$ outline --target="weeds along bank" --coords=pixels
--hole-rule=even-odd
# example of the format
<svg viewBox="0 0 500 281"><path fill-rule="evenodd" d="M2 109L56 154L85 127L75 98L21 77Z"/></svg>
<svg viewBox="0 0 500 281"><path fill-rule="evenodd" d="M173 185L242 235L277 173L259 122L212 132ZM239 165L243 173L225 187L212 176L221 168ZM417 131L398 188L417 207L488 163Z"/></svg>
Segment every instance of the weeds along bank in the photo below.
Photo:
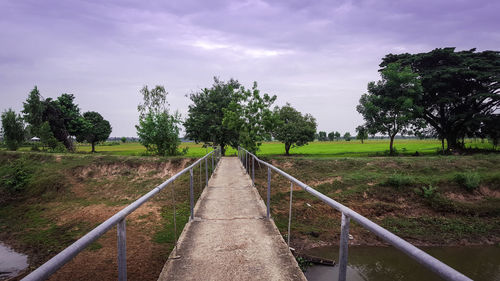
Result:
<svg viewBox="0 0 500 281"><path fill-rule="evenodd" d="M500 245L500 155L491 155L428 157L319 158L315 159L278 157L266 160L326 195L358 212L405 239L417 245ZM293 193L293 200L291 246L299 250L319 246L338 244L340 237L340 213L336 211L296 186ZM272 174L271 203L272 215L282 234L287 234L290 183L278 174ZM384 242L353 222L350 232L353 237L350 243L354 245L380 245ZM265 199L267 184L267 170L256 165L256 183L260 193Z"/></svg>
<svg viewBox="0 0 500 281"><path fill-rule="evenodd" d="M60 155L33 153L14 153L0 152L0 240L21 252L28 254L30 258L30 271L41 264L121 209L185 167L195 159L189 158L164 159L149 157L86 156L76 155ZM139 280L156 280L174 244L173 205L171 189L168 187L127 217L127 245L129 278ZM116 252L116 230L115 227L77 256L54 276L53 280L88 280L98 278L108 280L117 279ZM175 182L175 201L177 213L177 225L179 234L187 220L189 213L189 177L185 175ZM199 196L205 177L195 177L195 195ZM199 174L199 168L195 168L195 175Z"/></svg>

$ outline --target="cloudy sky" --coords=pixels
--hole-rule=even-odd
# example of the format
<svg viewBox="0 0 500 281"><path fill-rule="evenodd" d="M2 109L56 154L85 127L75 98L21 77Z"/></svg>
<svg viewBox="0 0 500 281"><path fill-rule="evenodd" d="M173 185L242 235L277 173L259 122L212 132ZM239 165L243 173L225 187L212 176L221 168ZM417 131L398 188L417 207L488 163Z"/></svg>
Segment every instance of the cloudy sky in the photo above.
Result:
<svg viewBox="0 0 500 281"><path fill-rule="evenodd" d="M248 87L256 80L261 90L278 96L277 106L289 102L300 111L310 113L318 119L319 130L330 131L335 130L354 133L354 128L363 122L355 107L368 82L378 79L378 65L385 54L408 52L412 53L429 51L435 48L452 46L458 49L500 50L500 1L424 0L311 1L307 0L247 1L222 0L210 1L166 1L156 0L134 1L125 0L108 1L0 0L0 112L10 107L19 111L30 90L36 84L44 97L56 97L64 92L74 94L82 111L98 111L113 125L113 136L135 136L134 126L137 122L137 105L142 100L138 90L144 85L164 85L169 93L169 100L172 110L178 109L185 117L190 101L185 95L212 85L214 75L224 80L234 77Z"/></svg>

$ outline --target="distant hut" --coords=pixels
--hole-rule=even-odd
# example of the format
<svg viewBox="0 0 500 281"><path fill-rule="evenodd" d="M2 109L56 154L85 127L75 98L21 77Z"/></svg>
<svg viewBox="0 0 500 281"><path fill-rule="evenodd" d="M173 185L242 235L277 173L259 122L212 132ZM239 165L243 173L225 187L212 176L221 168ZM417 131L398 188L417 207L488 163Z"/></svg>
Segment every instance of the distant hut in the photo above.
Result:
<svg viewBox="0 0 500 281"><path fill-rule="evenodd" d="M32 137L30 140L33 142L40 142L40 138L39 138L35 136L36 137Z"/></svg>

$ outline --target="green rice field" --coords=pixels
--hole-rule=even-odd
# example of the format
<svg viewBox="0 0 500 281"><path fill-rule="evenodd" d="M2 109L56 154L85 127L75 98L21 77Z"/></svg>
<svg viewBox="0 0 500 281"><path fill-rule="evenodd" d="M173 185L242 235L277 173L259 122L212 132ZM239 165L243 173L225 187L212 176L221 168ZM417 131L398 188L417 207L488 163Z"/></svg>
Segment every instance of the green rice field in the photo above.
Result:
<svg viewBox="0 0 500 281"><path fill-rule="evenodd" d="M362 144L359 140L347 141L332 141L322 142L316 141L304 146L292 148L289 153L292 155L306 157L339 157L382 156L388 153L389 147L389 140L383 139L367 140ZM413 155L418 151L419 154L430 155L436 154L441 147L441 142L436 140L396 139L394 145L400 155ZM99 145L95 147L98 154L121 155L136 156L146 155L146 149L139 143L122 143L118 145ZM284 155L285 151L283 143L277 142L266 142L261 145L258 155L269 156ZM188 147L188 151L185 157L199 157L204 155L212 149L202 147L202 144L198 144L191 142L183 142L179 147L181 151L184 147ZM492 145L487 141L482 142L480 141L468 140L465 146L472 148L493 149ZM89 153L91 149L90 145L79 144L77 147L77 153ZM237 151L232 148L228 148L226 155L234 155Z"/></svg>

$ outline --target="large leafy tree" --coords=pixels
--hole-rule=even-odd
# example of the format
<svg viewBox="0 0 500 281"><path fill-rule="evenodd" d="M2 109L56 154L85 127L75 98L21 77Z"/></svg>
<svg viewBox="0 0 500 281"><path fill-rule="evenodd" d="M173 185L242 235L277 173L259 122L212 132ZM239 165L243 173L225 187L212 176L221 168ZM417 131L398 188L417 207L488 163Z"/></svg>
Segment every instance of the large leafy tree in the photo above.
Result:
<svg viewBox="0 0 500 281"><path fill-rule="evenodd" d="M70 137L72 135L76 135L80 129L81 119L78 106L74 102L74 96L69 94L63 94L56 100L52 100L51 98L43 99L36 85L28 96L27 100L23 104L23 118L28 124L28 130L31 135L40 136L41 139L46 139L46 141L51 143L49 147L55 146L53 137L64 145L68 150L73 151L74 149L73 143ZM52 136L48 133L46 123L49 125Z"/></svg>
<svg viewBox="0 0 500 281"><path fill-rule="evenodd" d="M222 81L214 77L214 82L211 88L205 88L199 92L191 94L190 98L193 103L189 106L188 113L188 117L184 123L186 133L186 137L198 142L203 142L210 145L220 146L222 151L222 155L225 155L225 146L230 145L237 148L239 141L239 132L236 126L223 125L225 114L231 104L239 100L240 93L238 92L240 88L240 84L237 80L231 79L226 82Z"/></svg>
<svg viewBox="0 0 500 281"><path fill-rule="evenodd" d="M417 117L418 111L414 106L415 99L418 99L421 93L421 86L417 74L413 73L409 67L402 67L397 62L389 65L381 71L381 80L377 82L370 82L368 85L368 93L362 95L356 110L362 114L365 121L365 126L370 134L374 134L378 132L389 136L390 140L390 155L394 154L393 146L395 134L402 133L408 133L413 128L418 128L420 123Z"/></svg>
<svg viewBox="0 0 500 281"><path fill-rule="evenodd" d="M252 89L245 89L242 85L237 92L234 99L224 111L223 126L240 133L239 134L238 143L255 154L263 141L269 139L271 136L272 129L275 123L275 116L270 108L276 98L276 95L271 96L267 94L261 95L255 81Z"/></svg>
<svg viewBox="0 0 500 281"><path fill-rule="evenodd" d="M22 117L14 112L12 109L10 109L2 113L1 117L3 137L6 145L9 150L16 150L22 143L24 141L25 133L24 123Z"/></svg>
<svg viewBox="0 0 500 281"><path fill-rule="evenodd" d="M171 114L169 112L169 106L166 97L168 94L163 86L157 86L150 90L146 85L140 90L143 97L143 103L138 105L139 117L139 125L136 125L137 133L141 143L146 147L147 151L160 155L174 155L178 153L178 147L180 143L179 135L180 115L178 112Z"/></svg>
<svg viewBox="0 0 500 281"><path fill-rule="evenodd" d="M414 100L414 108L419 108L419 116L434 128L438 135L447 140L448 149L453 149L462 147L458 140L472 133L480 128L478 120L487 119L499 109L500 103L500 51L488 51L478 52L474 49L456 52L454 48L442 48L427 53L411 54L387 55L383 60L380 66L387 69L391 63L397 62L404 66L410 66L412 71L418 74L423 89Z"/></svg>
<svg viewBox="0 0 500 281"><path fill-rule="evenodd" d="M317 124L315 119L312 115L308 114L303 115L289 104L287 103L286 105L280 108L276 107L274 111L277 117L277 124L273 133L274 137L285 144L285 152L288 156L290 148L306 145L309 142L314 140Z"/></svg>
<svg viewBox="0 0 500 281"><path fill-rule="evenodd" d="M90 152L95 152L95 144L107 140L112 130L110 123L106 120L97 112L90 111L83 114L82 124L79 124L80 128L77 137L77 141L81 142L86 141L90 143L92 147L92 151Z"/></svg>

